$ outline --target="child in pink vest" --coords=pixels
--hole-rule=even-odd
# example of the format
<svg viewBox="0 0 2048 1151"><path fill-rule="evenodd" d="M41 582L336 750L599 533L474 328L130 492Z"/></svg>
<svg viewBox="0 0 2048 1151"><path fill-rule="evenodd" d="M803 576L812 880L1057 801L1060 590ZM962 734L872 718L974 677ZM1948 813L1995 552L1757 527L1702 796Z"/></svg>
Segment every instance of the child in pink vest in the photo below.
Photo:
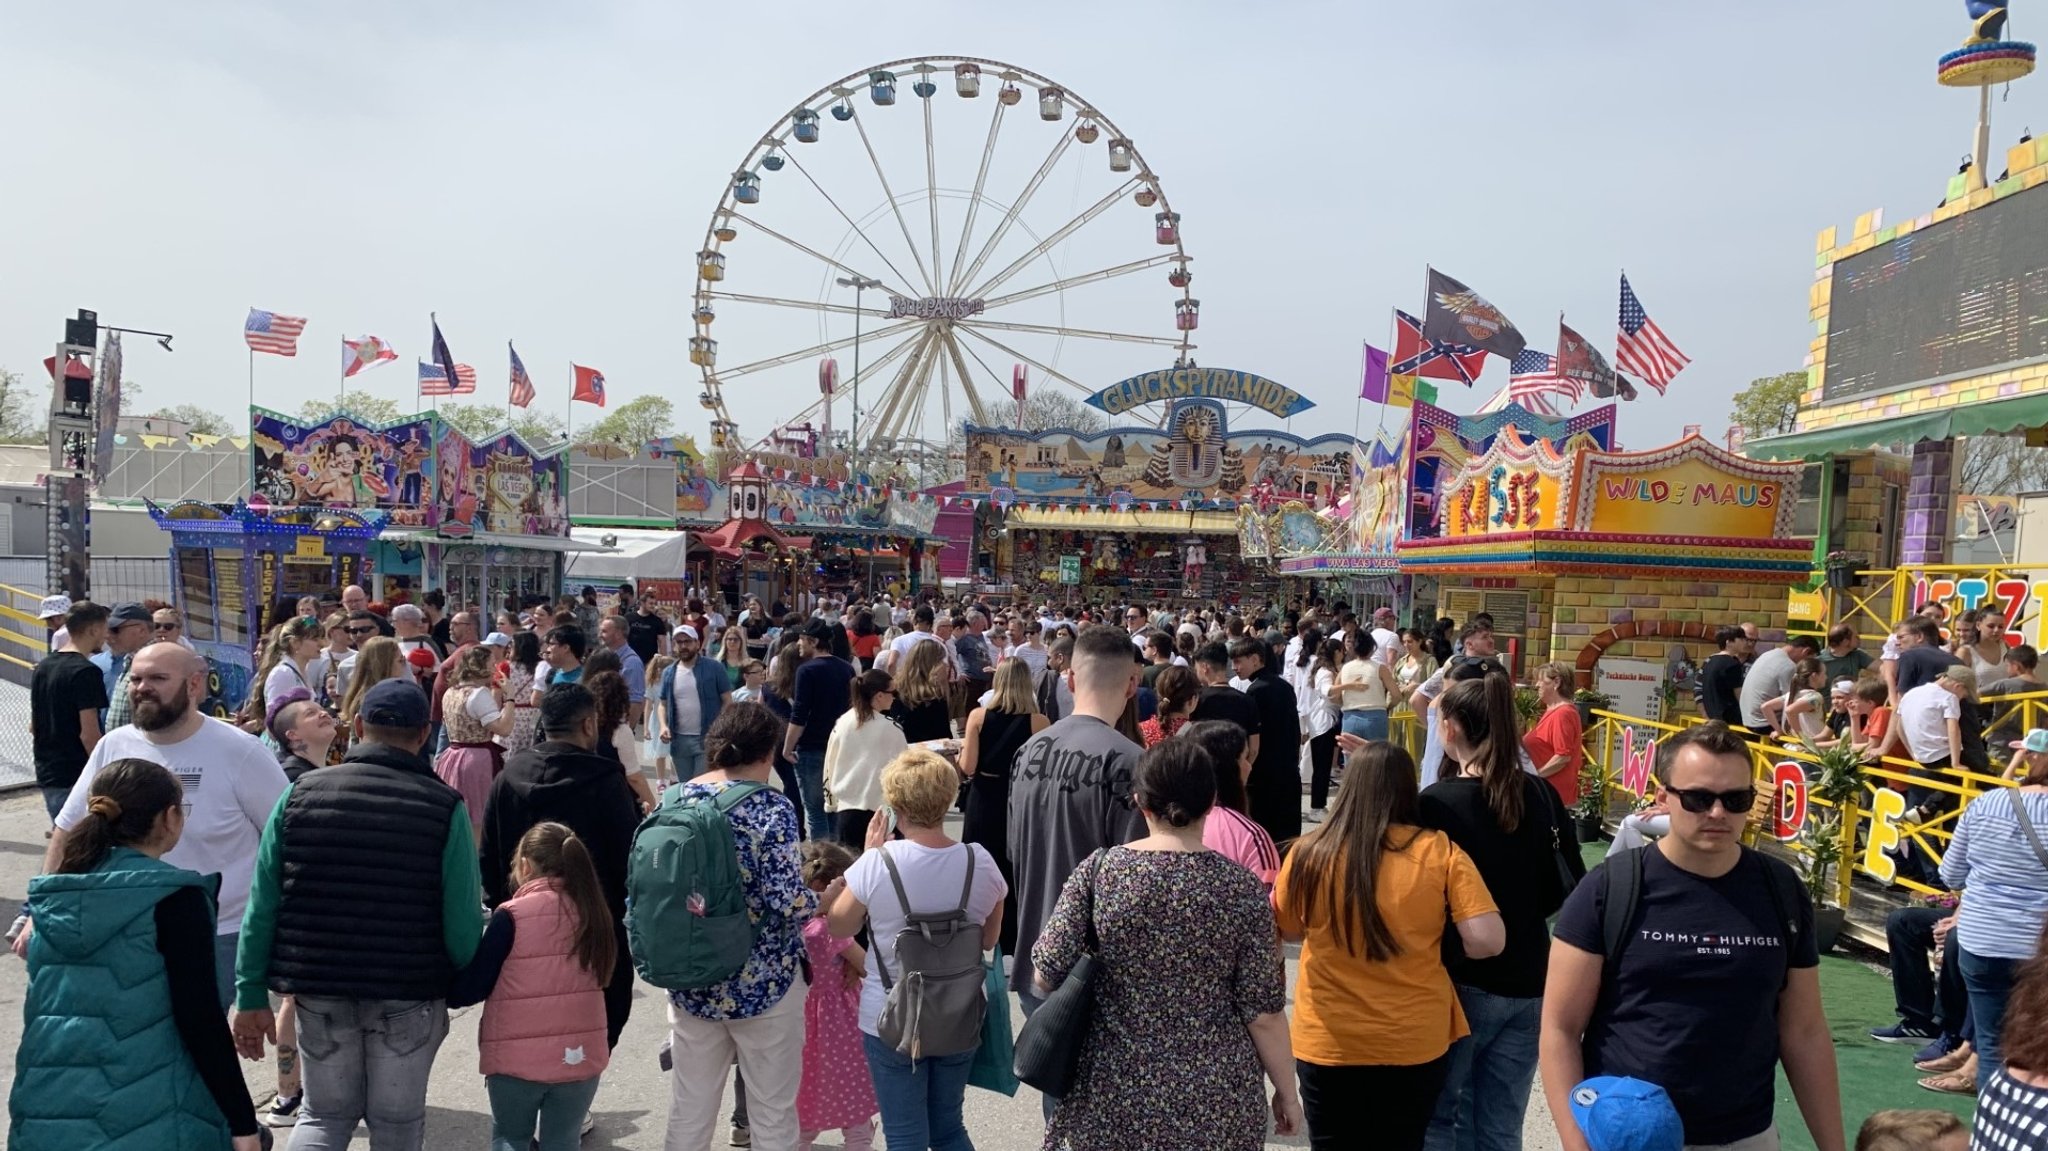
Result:
<svg viewBox="0 0 2048 1151"><path fill-rule="evenodd" d="M802 937L813 976L804 1009L806 1026L802 1078L797 1100L800 1151L810 1151L821 1132L839 1128L847 1151L867 1151L872 1145L874 1117L878 1110L858 1022L860 991L865 968L865 952L853 939L832 936L822 913L804 925ZM821 893L853 864L854 856L836 841L810 840L802 844L803 876L807 886Z"/></svg>
<svg viewBox="0 0 2048 1151"><path fill-rule="evenodd" d="M512 872L516 893L493 912L473 962L459 974L448 998L450 1008L485 1002L479 1033L480 1063L493 1113L493 1146L536 1147L543 1151L576 1151L581 1128L609 1059L603 989L614 968L615 929L586 846L565 824L544 821L528 830L517 845Z"/></svg>

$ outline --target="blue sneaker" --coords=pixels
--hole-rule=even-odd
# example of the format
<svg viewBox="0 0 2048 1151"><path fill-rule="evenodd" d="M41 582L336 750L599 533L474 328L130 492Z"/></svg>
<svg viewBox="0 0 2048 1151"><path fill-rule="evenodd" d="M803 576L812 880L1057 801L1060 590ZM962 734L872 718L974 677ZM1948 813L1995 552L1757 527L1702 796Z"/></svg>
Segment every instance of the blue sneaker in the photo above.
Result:
<svg viewBox="0 0 2048 1151"><path fill-rule="evenodd" d="M1943 1034L1938 1036L1916 1052L1913 1059L1916 1064L1930 1062L1944 1057L1952 1053L1959 1044L1959 1039Z"/></svg>
<svg viewBox="0 0 2048 1151"><path fill-rule="evenodd" d="M1921 1043L1937 1038L1936 1032L1928 1028L1902 1022L1889 1027L1873 1029L1868 1033L1871 1038L1881 1043L1904 1043L1908 1042Z"/></svg>

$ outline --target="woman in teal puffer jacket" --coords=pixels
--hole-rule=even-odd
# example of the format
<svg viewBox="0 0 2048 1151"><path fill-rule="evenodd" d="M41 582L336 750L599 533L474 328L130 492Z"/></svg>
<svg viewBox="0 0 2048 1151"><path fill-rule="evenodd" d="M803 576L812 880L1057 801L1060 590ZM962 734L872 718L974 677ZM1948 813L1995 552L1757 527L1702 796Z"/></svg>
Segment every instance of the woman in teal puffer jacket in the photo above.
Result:
<svg viewBox="0 0 2048 1151"><path fill-rule="evenodd" d="M183 787L166 768L139 758L108 764L92 782L88 817L68 835L57 871L30 881L28 906L35 928L27 953L29 984L9 1110L9 1147L16 1151L259 1151L259 1130L219 1000L214 956L216 875L207 877L160 862L184 831Z"/></svg>

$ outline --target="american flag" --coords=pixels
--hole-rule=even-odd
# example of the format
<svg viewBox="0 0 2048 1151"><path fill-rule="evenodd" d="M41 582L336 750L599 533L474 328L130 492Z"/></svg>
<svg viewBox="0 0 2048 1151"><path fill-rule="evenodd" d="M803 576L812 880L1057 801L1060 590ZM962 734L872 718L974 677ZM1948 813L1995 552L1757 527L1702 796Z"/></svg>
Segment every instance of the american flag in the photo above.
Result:
<svg viewBox="0 0 2048 1151"><path fill-rule="evenodd" d="M295 358L297 341L308 321L304 318L287 316L251 307L245 325L245 342L254 351Z"/></svg>
<svg viewBox="0 0 2048 1151"><path fill-rule="evenodd" d="M1616 366L1622 371L1642 379L1662 394L1672 380L1690 361L1647 315L1623 273L1620 283L1619 329Z"/></svg>
<svg viewBox="0 0 2048 1151"><path fill-rule="evenodd" d="M472 366L464 364L456 364L456 382L452 387L448 384L443 370L438 365L418 362L418 392L424 396L472 394L476 390L477 378Z"/></svg>
<svg viewBox="0 0 2048 1151"><path fill-rule="evenodd" d="M525 409L535 399L536 389L521 359L509 340L508 349L510 356L510 387L508 403Z"/></svg>
<svg viewBox="0 0 2048 1151"><path fill-rule="evenodd" d="M1512 384L1502 388L1475 410L1475 414L1484 415L1501 411L1512 403L1533 414L1548 417L1556 417L1563 414L1550 399L1548 392L1537 392L1525 395L1512 394Z"/></svg>
<svg viewBox="0 0 2048 1151"><path fill-rule="evenodd" d="M1511 360L1507 395L1520 401L1546 392L1569 396L1576 403L1583 393L1577 381L1558 372L1555 357L1533 347L1526 347Z"/></svg>

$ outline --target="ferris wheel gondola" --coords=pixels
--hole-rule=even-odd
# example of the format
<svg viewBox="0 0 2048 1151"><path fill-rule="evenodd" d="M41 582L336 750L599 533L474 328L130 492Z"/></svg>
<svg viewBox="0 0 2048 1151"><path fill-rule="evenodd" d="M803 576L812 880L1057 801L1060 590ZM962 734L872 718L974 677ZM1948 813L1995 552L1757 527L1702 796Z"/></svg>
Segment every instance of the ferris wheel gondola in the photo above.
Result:
<svg viewBox="0 0 2048 1151"><path fill-rule="evenodd" d="M727 181L696 259L691 362L702 370L701 403L711 414L714 445L728 448L775 435L766 427L743 441L729 402L778 427L817 423L840 428L839 448L884 459L943 450L961 420L998 424L1017 414L1010 394L1019 370L1077 397L1168 360L1191 364L1199 315L1180 219L1151 166L1116 122L1070 87L1023 68L988 59L920 56L859 69L811 94L761 136ZM822 393L815 383L819 360L836 357L836 385Z"/></svg>

